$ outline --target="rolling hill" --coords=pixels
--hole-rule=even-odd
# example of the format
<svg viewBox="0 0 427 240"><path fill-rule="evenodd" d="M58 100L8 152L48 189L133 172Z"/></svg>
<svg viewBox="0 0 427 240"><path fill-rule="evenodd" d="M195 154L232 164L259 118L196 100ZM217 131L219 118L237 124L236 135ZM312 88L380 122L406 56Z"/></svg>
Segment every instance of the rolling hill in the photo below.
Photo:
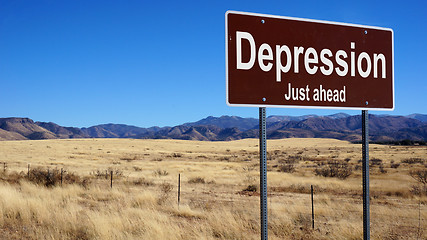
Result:
<svg viewBox="0 0 427 240"><path fill-rule="evenodd" d="M86 128L66 127L50 122L35 122L28 118L0 118L0 140L23 140L81 138L125 138L148 139L177 139L211 141L224 141L258 137L258 120L254 118L245 118L234 116L226 116L216 117L210 116L195 122L187 123L172 127L159 127L143 128L122 124L103 124ZM270 139L293 138L331 138L352 141L361 141L361 117L357 115L353 116L342 113L332 115L326 116L309 115L301 116L268 116L267 121L267 135ZM371 141L398 141L402 140L427 141L427 122L423 121L427 115L417 114L406 116L376 115L369 115L369 132Z"/></svg>

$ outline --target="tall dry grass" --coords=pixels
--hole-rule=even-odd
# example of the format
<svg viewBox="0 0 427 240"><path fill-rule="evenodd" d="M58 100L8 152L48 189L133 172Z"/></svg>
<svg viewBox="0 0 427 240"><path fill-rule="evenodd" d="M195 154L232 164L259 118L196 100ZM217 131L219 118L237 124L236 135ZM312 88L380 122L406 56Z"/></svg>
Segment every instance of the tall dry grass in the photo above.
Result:
<svg viewBox="0 0 427 240"><path fill-rule="evenodd" d="M158 140L100 139L79 140L16 141L0 142L0 162L7 162L7 168L4 172L0 168L0 235L5 239L259 239L259 196L258 192L244 191L250 185L259 186L258 140L247 140L228 142L202 142ZM287 139L268 142L269 239L361 239L362 231L361 176L357 167L361 156L360 145L329 139ZM411 170L424 168L426 147L402 147L371 145L371 156L380 159L386 172L380 172L379 161L371 167L371 239L427 239L427 197L410 191L417 183L409 174ZM28 164L31 170L40 169L56 172L63 167L75 182L65 182L61 188L57 177L55 184L49 185L33 180L33 175L27 176ZM315 170L332 160L347 161L353 172L345 179L317 176ZM312 184L315 189L315 228L311 229L311 207L309 191ZM177 205L177 175L181 173L181 203ZM281 171L281 164L294 164L295 171L288 173ZM108 173L114 171L113 186L111 190ZM396 169L390 166L397 163L401 164ZM418 161L404 160L411 157Z"/></svg>

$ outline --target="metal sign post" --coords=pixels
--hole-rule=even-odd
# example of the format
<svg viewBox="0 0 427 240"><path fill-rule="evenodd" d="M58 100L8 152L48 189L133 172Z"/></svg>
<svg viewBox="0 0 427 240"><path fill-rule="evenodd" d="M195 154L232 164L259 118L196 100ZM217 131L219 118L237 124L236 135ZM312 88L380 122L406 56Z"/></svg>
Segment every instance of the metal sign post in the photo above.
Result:
<svg viewBox="0 0 427 240"><path fill-rule="evenodd" d="M259 107L259 131L260 165L260 204L261 226L261 240L268 240L268 232L267 199L267 163L266 156L267 158L266 143L266 107Z"/></svg>
<svg viewBox="0 0 427 240"><path fill-rule="evenodd" d="M369 151L368 128L368 110L362 110L362 166L363 188L363 240L370 240L370 210L369 212L370 207L369 202L370 198L369 191Z"/></svg>

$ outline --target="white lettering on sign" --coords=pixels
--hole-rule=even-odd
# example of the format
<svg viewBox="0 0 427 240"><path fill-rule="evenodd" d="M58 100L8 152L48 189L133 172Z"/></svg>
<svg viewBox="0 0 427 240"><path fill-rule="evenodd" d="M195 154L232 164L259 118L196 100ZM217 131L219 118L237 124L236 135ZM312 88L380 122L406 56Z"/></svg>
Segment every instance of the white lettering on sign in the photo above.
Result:
<svg viewBox="0 0 427 240"><path fill-rule="evenodd" d="M291 68L292 62L294 66L294 73L299 73L299 62L301 56L304 63L304 68L307 73L313 75L317 73L319 69L322 74L326 76L331 75L334 71L339 76L343 77L347 75L350 70L350 76L355 78L357 66L357 74L363 78L369 77L373 68L373 77L378 79L378 72L381 71L381 78L386 78L386 59L383 53L375 53L371 56L365 52L361 52L357 57L355 52L356 46L355 42L350 42L350 68L346 60L349 56L346 50L339 50L335 52L335 57L331 50L326 48L320 51L320 58L317 50L311 46L306 49L301 46L293 46L293 63L292 60L292 50L286 45L275 45L275 55L274 57L272 47L266 43L261 44L257 53L255 40L251 34L247 32L236 31L236 53L237 69L244 70L252 69L255 64L255 60L258 59L258 64L261 70L268 72L272 69L275 62L276 74L276 81L281 83L282 77L282 73L287 73ZM249 42L249 62L243 62L242 55L242 41L245 40ZM286 64L283 66L282 57L285 54ZM333 100L339 95L333 94ZM330 95L326 94L326 99L329 100Z"/></svg>
<svg viewBox="0 0 427 240"><path fill-rule="evenodd" d="M312 92L313 93L312 97L313 101L318 102L346 102L346 85L341 89L325 89L322 84L318 88L314 88ZM299 88L294 87L288 82L288 90L284 97L287 101L293 100L294 101L310 101L310 86L306 85L305 87Z"/></svg>
<svg viewBox="0 0 427 240"><path fill-rule="evenodd" d="M252 68L255 62L255 55L251 54L256 51L255 50L255 42L251 34L246 32L236 32L236 40L237 46L236 44L237 60L237 69L242 69L247 70ZM251 49L250 48L251 55L250 59L248 63L243 63L242 61L242 57L241 44L242 38L248 40L250 45Z"/></svg>
<svg viewBox="0 0 427 240"><path fill-rule="evenodd" d="M281 72L287 73L290 69L291 65L291 53L289 47L285 45L281 46L277 45L276 48L276 57L277 55L276 62L276 80L277 82L281 82ZM286 53L286 65L284 66L282 65L281 58L281 53L284 52Z"/></svg>

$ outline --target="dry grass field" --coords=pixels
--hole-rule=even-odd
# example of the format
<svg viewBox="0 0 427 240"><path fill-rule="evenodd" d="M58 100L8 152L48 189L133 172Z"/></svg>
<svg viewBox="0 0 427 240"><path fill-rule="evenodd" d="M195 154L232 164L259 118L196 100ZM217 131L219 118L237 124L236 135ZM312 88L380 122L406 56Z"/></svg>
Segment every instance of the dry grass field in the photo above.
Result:
<svg viewBox="0 0 427 240"><path fill-rule="evenodd" d="M164 140L105 139L65 139L67 140L0 141L0 163L0 167L0 239L229 239L260 239L258 139L250 139L228 142L209 142ZM361 145L330 139L284 139L268 141L268 177L269 239L362 239L362 208ZM409 173L427 171L427 146L391 146L370 144L371 226L371 239L427 239L427 200L426 187ZM311 212L310 189L311 184L314 188L315 229L311 225ZM181 177L181 194L179 207L177 201L178 179L179 173ZM60 178L61 169L63 169L63 182L61 187ZM110 187L111 172L113 172L113 187Z"/></svg>

